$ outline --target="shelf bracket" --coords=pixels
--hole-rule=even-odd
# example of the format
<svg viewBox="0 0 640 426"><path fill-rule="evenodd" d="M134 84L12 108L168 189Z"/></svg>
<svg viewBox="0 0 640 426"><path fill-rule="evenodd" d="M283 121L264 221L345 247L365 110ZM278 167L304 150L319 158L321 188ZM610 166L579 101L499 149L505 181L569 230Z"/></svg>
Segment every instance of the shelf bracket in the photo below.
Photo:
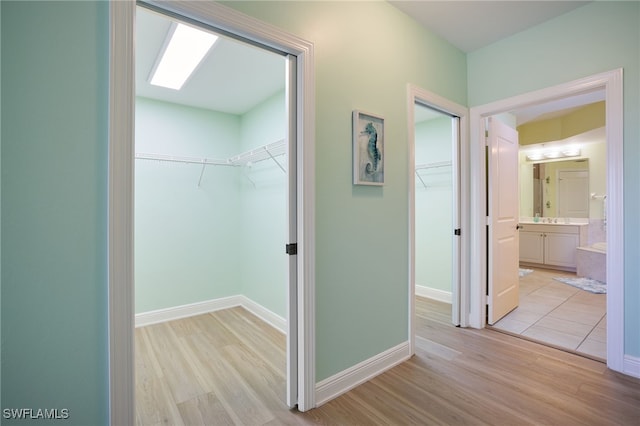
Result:
<svg viewBox="0 0 640 426"><path fill-rule="evenodd" d="M278 166L283 172L284 173L286 174L286 170L284 168L271 153L267 147L264 147L265 150L269 156Z"/></svg>
<svg viewBox="0 0 640 426"><path fill-rule="evenodd" d="M426 187L427 189L427 185L426 184L420 175L417 169L416 172L415 170L416 175L423 185L425 189Z"/></svg>
<svg viewBox="0 0 640 426"><path fill-rule="evenodd" d="M203 160L200 176L199 175L198 185L196 186L200 187L201 185L201 183L205 169L206 164Z"/></svg>

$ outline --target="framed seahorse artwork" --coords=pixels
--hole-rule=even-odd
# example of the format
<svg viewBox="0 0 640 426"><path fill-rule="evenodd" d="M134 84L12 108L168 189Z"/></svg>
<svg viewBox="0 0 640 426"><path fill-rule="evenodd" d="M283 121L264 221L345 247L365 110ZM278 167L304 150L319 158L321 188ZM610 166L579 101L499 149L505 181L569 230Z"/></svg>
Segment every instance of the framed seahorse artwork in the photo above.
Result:
<svg viewBox="0 0 640 426"><path fill-rule="evenodd" d="M376 115L357 110L353 110L353 135L352 139L353 147L353 184L358 185L373 185L382 186L384 183L384 145L385 141L384 128L384 119Z"/></svg>

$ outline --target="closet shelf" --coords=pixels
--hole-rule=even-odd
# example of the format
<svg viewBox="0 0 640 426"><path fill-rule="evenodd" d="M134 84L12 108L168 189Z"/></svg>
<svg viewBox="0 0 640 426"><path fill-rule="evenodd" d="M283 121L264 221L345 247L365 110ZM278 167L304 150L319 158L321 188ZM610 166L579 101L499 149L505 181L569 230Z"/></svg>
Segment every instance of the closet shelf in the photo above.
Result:
<svg viewBox="0 0 640 426"><path fill-rule="evenodd" d="M229 160L213 159L205 158L189 157L173 156L157 154L137 153L135 156L136 159L140 159L158 161L175 162L191 164L210 165L233 166L238 166L238 165L230 163Z"/></svg>
<svg viewBox="0 0 640 426"><path fill-rule="evenodd" d="M265 145L226 159L217 159L175 156L157 154L141 153L135 153L135 159L158 161L175 162L190 164L198 164L202 166L198 183L198 187L200 186L206 165L240 167L245 166L249 167L253 164L270 159L286 174L286 169L276 157L286 154L286 144L284 139ZM256 184L247 176L254 186Z"/></svg>
<svg viewBox="0 0 640 426"><path fill-rule="evenodd" d="M448 167L452 166L452 162L450 161L441 161L443 162L439 162L420 164L415 167L416 171L421 170L433 169L435 168Z"/></svg>
<svg viewBox="0 0 640 426"><path fill-rule="evenodd" d="M168 155L144 153L136 153L135 158L138 159L158 161L176 162L192 164L207 165L230 166L234 167L243 166L249 166L255 163L271 159L278 164L283 171L285 170L275 158L286 153L285 139L265 145L226 159L218 159L191 157L174 156Z"/></svg>
<svg viewBox="0 0 640 426"><path fill-rule="evenodd" d="M277 161L275 157L283 155L286 153L286 149L285 140L284 139L265 145L229 158L228 160L230 164L244 166L249 166L255 163L271 159L284 171L285 171L281 164Z"/></svg>
<svg viewBox="0 0 640 426"><path fill-rule="evenodd" d="M427 170L448 167L452 167L452 161L444 161L440 162L428 163L416 165L415 169L415 173L417 177L421 182L426 189L428 186L423 179L419 172L419 171L423 170ZM442 186L440 185L428 185L431 186Z"/></svg>

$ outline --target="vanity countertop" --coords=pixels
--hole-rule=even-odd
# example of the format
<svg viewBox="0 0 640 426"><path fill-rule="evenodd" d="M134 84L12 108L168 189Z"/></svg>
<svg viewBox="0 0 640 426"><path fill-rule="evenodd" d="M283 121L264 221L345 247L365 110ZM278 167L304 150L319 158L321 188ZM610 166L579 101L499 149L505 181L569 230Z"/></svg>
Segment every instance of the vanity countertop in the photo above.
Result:
<svg viewBox="0 0 640 426"><path fill-rule="evenodd" d="M535 225L563 225L580 226L584 226L588 225L588 219L578 218L580 219L569 218L568 220L564 218L540 218L538 222L534 221L533 218L520 218L519 222L520 224Z"/></svg>

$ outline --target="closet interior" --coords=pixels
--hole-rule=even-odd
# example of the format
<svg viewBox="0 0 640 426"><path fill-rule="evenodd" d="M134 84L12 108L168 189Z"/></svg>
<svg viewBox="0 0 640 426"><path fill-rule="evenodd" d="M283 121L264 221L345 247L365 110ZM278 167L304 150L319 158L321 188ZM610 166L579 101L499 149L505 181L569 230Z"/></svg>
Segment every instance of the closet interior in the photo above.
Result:
<svg viewBox="0 0 640 426"><path fill-rule="evenodd" d="M287 233L287 170L285 78L286 57L220 35L193 74L179 90L151 85L151 75L158 66L160 53L165 50L176 23L166 16L138 7L137 14L135 166L135 304L136 320L150 313L206 304L218 306L243 301L268 313L279 328L285 325L288 277L288 259L284 251Z"/></svg>
<svg viewBox="0 0 640 426"><path fill-rule="evenodd" d="M452 161L455 147L453 130L455 122L452 117L423 105L415 104L415 147L414 151L415 187L415 276L416 294L442 301L451 302L453 275L453 224L454 211L453 207L454 181Z"/></svg>

